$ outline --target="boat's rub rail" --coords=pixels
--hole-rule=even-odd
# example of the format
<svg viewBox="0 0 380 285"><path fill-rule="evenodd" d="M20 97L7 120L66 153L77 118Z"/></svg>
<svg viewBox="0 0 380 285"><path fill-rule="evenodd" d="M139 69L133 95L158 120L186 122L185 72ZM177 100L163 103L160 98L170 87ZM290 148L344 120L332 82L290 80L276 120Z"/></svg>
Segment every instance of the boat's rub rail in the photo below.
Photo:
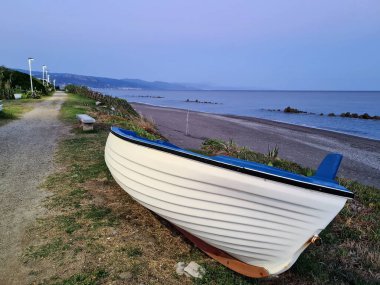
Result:
<svg viewBox="0 0 380 285"><path fill-rule="evenodd" d="M201 155L190 153L180 148L161 145L157 142L152 141L133 135L121 134L116 130L120 129L112 127L110 132L114 135L119 138L136 144L155 149L187 158L216 166L235 171L250 175L283 183L307 189L349 198L354 198L354 194L352 192L339 189L327 186L304 181L298 180L292 178L281 176L270 173L257 170L251 168L247 168L227 163L214 160Z"/></svg>

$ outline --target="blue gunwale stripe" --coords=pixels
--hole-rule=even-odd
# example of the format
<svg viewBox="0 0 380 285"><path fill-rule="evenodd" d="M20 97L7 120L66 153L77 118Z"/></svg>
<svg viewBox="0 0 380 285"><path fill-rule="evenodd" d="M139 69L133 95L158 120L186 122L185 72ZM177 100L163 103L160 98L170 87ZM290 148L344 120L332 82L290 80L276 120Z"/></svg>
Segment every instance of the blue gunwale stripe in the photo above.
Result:
<svg viewBox="0 0 380 285"><path fill-rule="evenodd" d="M220 161L217 157L213 158L182 149L172 144L162 141L154 141L137 136L135 132L115 127L111 127L111 133L121 139L140 145L169 153L190 159L209 164L231 170L250 175L283 183L307 189L321 192L345 197L350 198L354 198L354 194L342 186L332 181L325 182L315 178L303 176L283 170L268 166L258 163L252 162L252 166L248 168L224 161ZM240 160L243 165L251 162L242 160ZM256 169L254 167L263 168L262 170ZM240 159L236 159L236 162L239 163ZM235 160L233 157L231 160Z"/></svg>

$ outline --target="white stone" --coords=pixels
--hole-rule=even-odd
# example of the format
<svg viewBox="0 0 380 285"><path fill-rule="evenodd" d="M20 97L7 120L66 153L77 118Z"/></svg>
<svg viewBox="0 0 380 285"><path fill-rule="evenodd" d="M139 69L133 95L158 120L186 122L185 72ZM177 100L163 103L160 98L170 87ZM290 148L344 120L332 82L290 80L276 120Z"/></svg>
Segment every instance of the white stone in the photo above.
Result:
<svg viewBox="0 0 380 285"><path fill-rule="evenodd" d="M184 272L189 274L191 276L195 278L202 278L205 273L205 269L195 262L193 261L192 261L184 268Z"/></svg>
<svg viewBox="0 0 380 285"><path fill-rule="evenodd" d="M103 104L101 103L103 102L98 101L95 102L96 106Z"/></svg>
<svg viewBox="0 0 380 285"><path fill-rule="evenodd" d="M178 262L175 266L176 273L181 276L182 275L184 275L185 274L184 269L186 266L187 265L183 262Z"/></svg>

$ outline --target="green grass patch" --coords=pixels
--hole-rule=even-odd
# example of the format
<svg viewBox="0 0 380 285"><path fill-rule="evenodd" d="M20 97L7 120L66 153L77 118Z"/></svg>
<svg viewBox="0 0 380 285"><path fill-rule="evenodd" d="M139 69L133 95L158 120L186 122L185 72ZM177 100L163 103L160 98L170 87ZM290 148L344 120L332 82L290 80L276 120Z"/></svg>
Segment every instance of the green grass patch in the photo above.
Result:
<svg viewBox="0 0 380 285"><path fill-rule="evenodd" d="M75 208L79 208L81 207L80 203L83 198L85 197L86 193L86 191L82 189L78 188L77 189L69 190L69 193L68 193L64 195L55 195L51 200L49 204L49 207L59 207L57 206L68 208L68 207Z"/></svg>
<svg viewBox="0 0 380 285"><path fill-rule="evenodd" d="M29 247L25 257L35 259L45 258L52 255L59 253L68 249L70 246L63 241L62 238L55 238L50 241L50 242L40 246L35 246Z"/></svg>
<svg viewBox="0 0 380 285"><path fill-rule="evenodd" d="M98 270L88 273L81 273L73 275L66 279L57 282L51 283L54 285L94 285L99 284L99 280L100 281L108 276L110 274L104 269L98 269Z"/></svg>
<svg viewBox="0 0 380 285"><path fill-rule="evenodd" d="M68 94L68 96L64 103L63 103L61 111L61 118L68 122L72 123L77 121L76 116L78 114L82 114L92 110L95 106L95 100L91 99L78 95L72 94Z"/></svg>
<svg viewBox="0 0 380 285"><path fill-rule="evenodd" d="M119 250L126 253L128 257L134 258L135 257L139 257L143 255L143 251L140 247L132 246L127 246L122 248Z"/></svg>
<svg viewBox="0 0 380 285"><path fill-rule="evenodd" d="M91 206L85 213L85 218L89 219L93 221L97 221L101 220L105 218L111 213L111 209L103 207L99 207L92 205Z"/></svg>
<svg viewBox="0 0 380 285"><path fill-rule="evenodd" d="M65 231L66 233L71 234L75 232L77 230L81 228L81 225L77 222L77 218L74 216L64 215L60 215L62 216L58 216L56 220L59 225L59 228Z"/></svg>
<svg viewBox="0 0 380 285"><path fill-rule="evenodd" d="M2 100L3 108L3 109L0 113L0 126L11 121L12 120L18 119L25 113L32 110L33 106L36 102L40 102L42 99L37 100L35 99L22 99L20 100Z"/></svg>
<svg viewBox="0 0 380 285"><path fill-rule="evenodd" d="M95 228L102 227L109 227L117 225L119 222L118 217L114 214L110 208L99 206L91 205L91 206L82 212L84 218L91 222L91 227L97 229Z"/></svg>
<svg viewBox="0 0 380 285"><path fill-rule="evenodd" d="M0 120L13 120L18 118L12 111L6 110L4 111L0 111Z"/></svg>

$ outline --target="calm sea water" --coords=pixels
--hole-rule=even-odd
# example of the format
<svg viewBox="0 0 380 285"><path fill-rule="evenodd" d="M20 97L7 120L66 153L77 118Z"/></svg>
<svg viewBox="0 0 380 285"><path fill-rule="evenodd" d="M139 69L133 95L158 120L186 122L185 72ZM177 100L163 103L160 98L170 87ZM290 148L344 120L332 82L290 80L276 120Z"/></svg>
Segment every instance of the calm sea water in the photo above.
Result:
<svg viewBox="0 0 380 285"><path fill-rule="evenodd" d="M137 90L103 89L97 89L103 93L123 98L131 102L144 103L159 106L178 108L220 114L229 114L249 116L311 127L319 128L364 137L380 140L380 121L335 117L319 116L320 112L325 114L332 113L339 114L343 112L348 112L361 114L380 115L380 92L346 92L286 91L159 91ZM288 114L281 112L268 111L268 109L284 109L287 105L301 110L318 114L319 115L305 114ZM215 102L220 104L205 104L184 102L188 99L193 102L194 100ZM143 97L141 96L164 97L160 98Z"/></svg>

